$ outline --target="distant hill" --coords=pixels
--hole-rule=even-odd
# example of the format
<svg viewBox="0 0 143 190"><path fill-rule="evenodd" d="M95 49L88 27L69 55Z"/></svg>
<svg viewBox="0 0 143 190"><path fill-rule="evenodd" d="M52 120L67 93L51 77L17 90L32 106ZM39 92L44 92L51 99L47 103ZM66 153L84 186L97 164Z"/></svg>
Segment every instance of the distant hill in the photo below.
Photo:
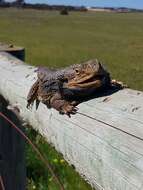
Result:
<svg viewBox="0 0 143 190"><path fill-rule="evenodd" d="M17 0L13 2L5 2L2 0L0 0L0 7L18 7L22 8L35 9L50 10L58 10L67 9L69 11L87 11L87 8L83 6L73 6L57 5L51 5L38 3L34 4L26 3L22 0Z"/></svg>

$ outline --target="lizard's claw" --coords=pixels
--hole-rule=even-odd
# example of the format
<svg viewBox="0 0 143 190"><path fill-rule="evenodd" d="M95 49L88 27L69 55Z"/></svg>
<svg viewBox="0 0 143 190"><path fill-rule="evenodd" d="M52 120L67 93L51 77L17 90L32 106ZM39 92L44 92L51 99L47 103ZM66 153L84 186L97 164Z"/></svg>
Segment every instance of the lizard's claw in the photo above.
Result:
<svg viewBox="0 0 143 190"><path fill-rule="evenodd" d="M123 89L124 88L128 88L128 85L127 85L120 81L118 81L114 79L111 81L111 84L119 88Z"/></svg>
<svg viewBox="0 0 143 190"><path fill-rule="evenodd" d="M31 102L28 102L26 108L30 110L32 110L33 104L35 103Z"/></svg>
<svg viewBox="0 0 143 190"><path fill-rule="evenodd" d="M65 114L69 116L70 118L72 113L72 116L74 113L75 115L78 109L76 106L71 103L69 103L64 105L63 104L62 110L60 112L61 114Z"/></svg>

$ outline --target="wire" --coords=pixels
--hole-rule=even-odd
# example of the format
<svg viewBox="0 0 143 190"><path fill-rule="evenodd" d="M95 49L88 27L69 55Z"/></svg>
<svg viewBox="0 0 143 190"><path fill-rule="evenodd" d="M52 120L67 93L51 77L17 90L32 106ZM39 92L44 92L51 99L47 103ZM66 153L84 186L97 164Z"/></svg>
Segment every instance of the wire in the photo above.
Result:
<svg viewBox="0 0 143 190"><path fill-rule="evenodd" d="M5 190L5 188L3 180L1 174L0 176L0 185L2 189L3 190Z"/></svg>
<svg viewBox="0 0 143 190"><path fill-rule="evenodd" d="M88 116L88 115L77 111L76 113L80 114L81 115L89 118L93 120L97 121L106 125L117 130L122 132L137 139L141 141L143 141L143 138L139 137L134 134L128 132L115 126L114 126L103 121L90 116Z"/></svg>
<svg viewBox="0 0 143 190"><path fill-rule="evenodd" d="M37 145L34 145L30 139L25 135L23 131L14 124L6 115L1 112L0 111L0 116L2 117L11 124L13 128L15 128L18 133L32 146L33 150L35 150L35 151L39 157L43 162L46 166L49 171L50 171L53 176L55 180L59 186L61 190L64 190L64 186L63 185L60 181L56 174L54 172L52 168L46 159L41 153L36 146Z"/></svg>

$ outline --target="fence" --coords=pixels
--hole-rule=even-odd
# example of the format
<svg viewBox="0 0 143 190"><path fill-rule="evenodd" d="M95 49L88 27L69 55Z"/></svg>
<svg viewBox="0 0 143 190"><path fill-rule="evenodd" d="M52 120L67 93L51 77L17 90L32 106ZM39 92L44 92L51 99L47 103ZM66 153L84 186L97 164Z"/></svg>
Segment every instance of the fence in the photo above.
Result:
<svg viewBox="0 0 143 190"><path fill-rule="evenodd" d="M107 190L143 190L143 92L127 89L121 90L115 93L93 99L80 104L78 113L69 118L67 116L61 115L54 109L49 109L41 103L37 111L33 106L32 112L26 108L26 97L31 86L35 81L37 77L34 71L35 67L28 65L16 58L5 52L0 52L0 94L13 106L17 107L19 111L19 115L35 129L44 136L47 141L55 146L56 150L63 154L64 158L71 164L75 166L76 170L94 187L98 190L104 189ZM0 127L0 138L2 133L1 131L3 126ZM8 141L9 136L8 136L6 141ZM18 188L19 190L23 188Z"/></svg>

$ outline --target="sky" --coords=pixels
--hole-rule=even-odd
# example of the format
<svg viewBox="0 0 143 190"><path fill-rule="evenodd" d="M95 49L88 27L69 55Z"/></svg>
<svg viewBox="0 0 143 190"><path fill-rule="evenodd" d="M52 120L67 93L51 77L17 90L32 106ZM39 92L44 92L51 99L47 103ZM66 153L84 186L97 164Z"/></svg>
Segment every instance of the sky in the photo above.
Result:
<svg viewBox="0 0 143 190"><path fill-rule="evenodd" d="M127 7L134 8L143 9L143 0L25 0L25 2L36 3L44 3L51 4L55 5L53 4L64 5L62 4L66 5L70 5L85 6L89 7L91 6L108 7Z"/></svg>

